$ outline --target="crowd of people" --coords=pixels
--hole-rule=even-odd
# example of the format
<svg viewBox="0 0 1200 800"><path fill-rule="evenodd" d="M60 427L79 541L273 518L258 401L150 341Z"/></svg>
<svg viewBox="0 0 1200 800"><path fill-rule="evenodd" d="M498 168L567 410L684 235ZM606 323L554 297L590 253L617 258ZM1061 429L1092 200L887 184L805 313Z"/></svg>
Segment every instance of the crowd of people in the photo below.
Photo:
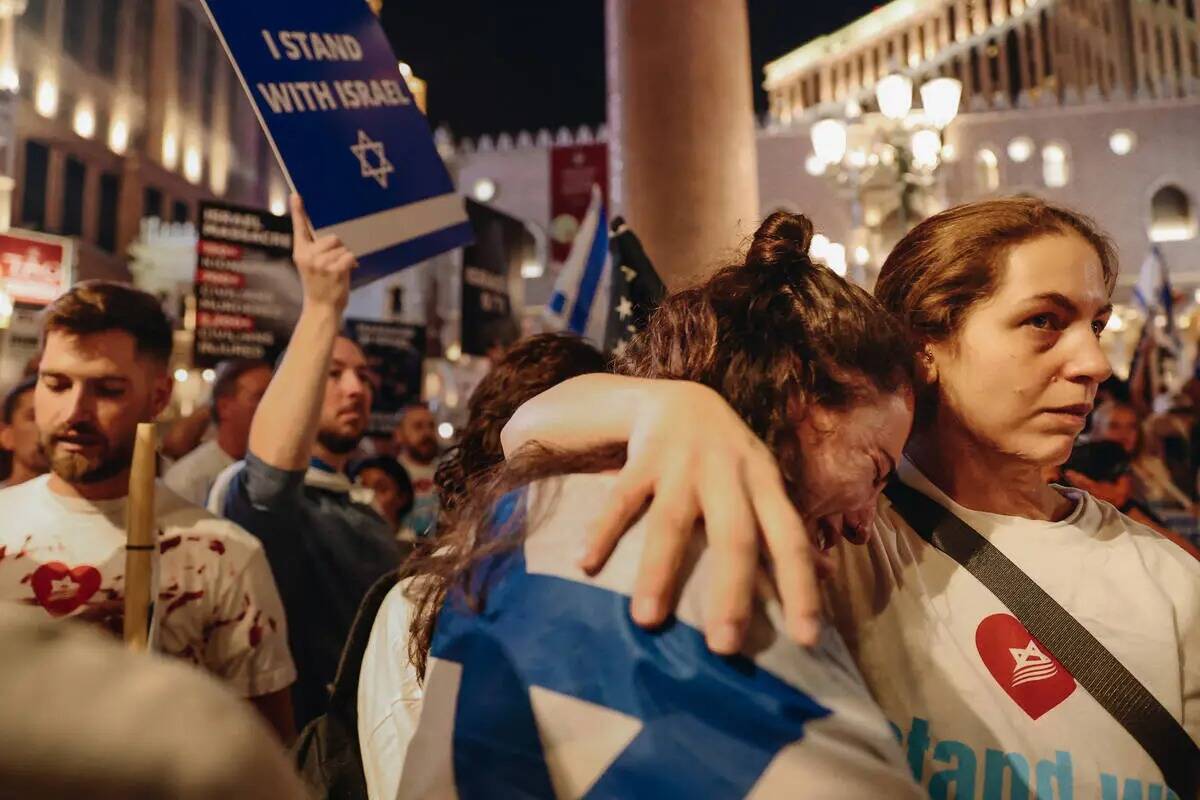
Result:
<svg viewBox="0 0 1200 800"><path fill-rule="evenodd" d="M582 339L551 333L524 339L506 350L474 392L457 445L442 454L432 412L420 403L406 408L391 438L366 437L375 379L359 346L341 332L355 258L335 236L313 238L299 198L293 198L294 257L304 295L300 317L279 363L232 361L217 368L210 403L165 431L156 497L157 549L151 649L199 668L178 683L203 741L240 742L238 758L202 760L136 741L102 767L97 744L153 715L163 692L137 695L133 682L160 688L180 667L134 657L61 621L86 621L119 637L123 620L125 515L136 424L156 419L171 400L171 326L155 298L120 283L81 282L46 309L37 371L5 395L0 439L11 468L0 502L0 672L29 689L0 699L0 779L18 775L28 796L67 796L96 776L93 796L371 797L516 796L1107 797L1200 796L1200 479L1200 377L1155 409L1141 400L1144 374L1117 382L1098 340L1110 313L1118 260L1106 235L1078 213L1028 197L968 203L921 221L890 253L872 295L809 258L813 226L804 216L776 212L759 227L743 258L664 301L621 355L610 361ZM905 509L903 489L932 501L1027 576L1125 670L1122 687L1147 698L1134 724L1107 703L1069 653L1033 635L1029 621ZM39 674L54 681L68 658L91 664L121 704L67 719L40 720ZM182 732L146 720L144 730L174 743ZM223 696L220 716L197 707L209 694ZM293 743L304 789L281 752Z"/></svg>

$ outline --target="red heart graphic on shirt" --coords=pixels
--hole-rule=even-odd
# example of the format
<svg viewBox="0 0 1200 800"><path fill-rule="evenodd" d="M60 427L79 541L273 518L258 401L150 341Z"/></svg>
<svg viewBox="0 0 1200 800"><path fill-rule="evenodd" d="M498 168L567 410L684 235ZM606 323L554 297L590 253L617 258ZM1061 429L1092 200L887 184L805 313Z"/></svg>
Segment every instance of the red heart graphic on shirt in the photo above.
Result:
<svg viewBox="0 0 1200 800"><path fill-rule="evenodd" d="M54 616L62 616L70 613L82 605L99 589L101 582L101 575L94 567L86 565L71 568L60 562L49 562L38 567L33 574L31 583L38 603Z"/></svg>
<svg viewBox="0 0 1200 800"><path fill-rule="evenodd" d="M999 685L1034 721L1060 704L1072 694L1077 686L1073 676L1035 640L1022 624L1012 614L994 614L984 619L976 630L976 645L983 662Z"/></svg>

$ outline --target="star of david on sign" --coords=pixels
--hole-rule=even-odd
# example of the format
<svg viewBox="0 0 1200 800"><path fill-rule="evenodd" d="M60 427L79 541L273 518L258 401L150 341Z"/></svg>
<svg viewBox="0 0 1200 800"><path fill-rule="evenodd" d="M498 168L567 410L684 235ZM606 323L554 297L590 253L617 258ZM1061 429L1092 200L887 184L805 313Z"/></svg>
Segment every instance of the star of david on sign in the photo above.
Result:
<svg viewBox="0 0 1200 800"><path fill-rule="evenodd" d="M431 656L462 666L455 707L453 742L454 781L458 796L466 800L499 796L544 797L740 797L748 794L783 748L803 738L806 725L832 713L817 701L742 657L722 658L709 653L701 632L676 620L651 633L638 628L629 617L629 596L581 582L527 571L523 549L489 560L478 573L488 583L485 608L478 614L463 608L461 596L448 602L439 616Z"/></svg>
<svg viewBox="0 0 1200 800"><path fill-rule="evenodd" d="M394 172L394 166L387 158L383 143L379 141L374 141L367 133L360 129L357 133L357 145L352 145L350 149L359 161L362 178L374 178L382 188L386 189L388 185L388 175ZM372 163L371 156L374 156L375 163Z"/></svg>

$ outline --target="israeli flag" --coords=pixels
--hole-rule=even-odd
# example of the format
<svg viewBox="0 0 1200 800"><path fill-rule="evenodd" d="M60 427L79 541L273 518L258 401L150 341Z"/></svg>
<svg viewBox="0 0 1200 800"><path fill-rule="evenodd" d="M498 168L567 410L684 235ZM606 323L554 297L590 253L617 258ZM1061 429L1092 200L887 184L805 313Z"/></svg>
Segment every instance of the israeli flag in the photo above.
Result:
<svg viewBox="0 0 1200 800"><path fill-rule="evenodd" d="M1155 245L1151 249L1141 268L1139 278L1133 289L1134 298L1146 316L1147 324L1153 332L1160 345L1174 352L1179 352L1180 340L1174 325L1172 291L1169 279L1169 272L1159 248ZM1166 326L1160 329L1155 320L1159 313L1165 315Z"/></svg>
<svg viewBox="0 0 1200 800"><path fill-rule="evenodd" d="M607 309L603 298L607 298L611 267L607 215L599 186L593 185L590 205L572 245L570 252L558 276L544 316L548 330L567 331L586 337L598 344L603 340Z"/></svg>
<svg viewBox="0 0 1200 800"><path fill-rule="evenodd" d="M633 527L598 576L584 575L571 555L583 545L584 533L604 513L615 475L575 475L543 481L509 495L496 505L486 538L509 537L514 546L486 559L475 574L483 607L453 586L439 612L422 689L372 697L375 688L406 674L392 686L417 687L415 669L392 643L408 631L415 608L404 584L395 587L379 614L363 662L360 702L376 719L368 719L363 752L371 798L545 798L752 798L759 800L803 798L921 798L897 739L866 687L839 635L828 629L813 648L796 647L782 634L782 612L764 588L764 602L755 606L749 645L741 655L726 657L709 652L701 628L717 555L693 549L672 618L653 632L640 629L630 618L630 599L648 533L643 519Z"/></svg>

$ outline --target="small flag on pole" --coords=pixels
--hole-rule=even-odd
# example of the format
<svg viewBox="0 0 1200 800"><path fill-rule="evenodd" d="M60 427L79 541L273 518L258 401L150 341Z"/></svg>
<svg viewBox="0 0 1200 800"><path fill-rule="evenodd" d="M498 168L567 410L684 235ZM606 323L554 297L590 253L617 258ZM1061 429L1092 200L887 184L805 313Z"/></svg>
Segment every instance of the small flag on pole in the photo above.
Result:
<svg viewBox="0 0 1200 800"><path fill-rule="evenodd" d="M603 304L605 283L610 263L607 217L599 187L593 186L591 203L557 279L545 313L547 328L551 330L570 331L599 343L604 330L605 315L597 308Z"/></svg>
<svg viewBox="0 0 1200 800"><path fill-rule="evenodd" d="M1159 344L1173 353L1178 353L1181 344L1174 322L1172 289L1170 283L1168 270L1159 248L1154 244L1142 265L1139 278L1133 289L1134 298L1146 316L1147 323ZM1160 328L1156 320L1158 313L1165 316L1165 325Z"/></svg>
<svg viewBox="0 0 1200 800"><path fill-rule="evenodd" d="M666 294L665 287L652 265L639 239L621 217L613 219L610 247L615 268L612 275L609 314L603 351L617 358L622 356L630 338L645 327L647 320Z"/></svg>

